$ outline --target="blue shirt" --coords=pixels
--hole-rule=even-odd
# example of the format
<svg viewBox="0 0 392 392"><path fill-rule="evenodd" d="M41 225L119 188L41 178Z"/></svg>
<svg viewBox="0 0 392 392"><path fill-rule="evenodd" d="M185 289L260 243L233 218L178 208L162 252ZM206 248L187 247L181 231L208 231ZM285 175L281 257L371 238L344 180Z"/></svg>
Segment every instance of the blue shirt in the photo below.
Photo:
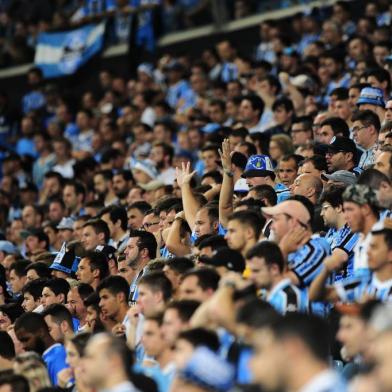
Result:
<svg viewBox="0 0 392 392"><path fill-rule="evenodd" d="M291 197L290 191L289 190L284 184L280 183L277 183L274 188L275 192L277 195L277 203L279 203L286 200Z"/></svg>
<svg viewBox="0 0 392 392"><path fill-rule="evenodd" d="M267 296L266 301L270 303L275 309L277 311L283 315L290 312L300 312L304 313L308 312L309 303L308 299L307 290L301 290L297 287L293 285L289 279L284 279L275 286Z"/></svg>
<svg viewBox="0 0 392 392"><path fill-rule="evenodd" d="M66 352L64 346L59 343L56 343L50 347L43 353L42 357L47 367L50 380L53 385L57 385L58 381L57 376L60 371L68 367L66 360Z"/></svg>
<svg viewBox="0 0 392 392"><path fill-rule="evenodd" d="M370 279L365 279L359 280L359 279L348 281L342 281L335 284L334 286L341 301L344 302L360 302L364 296L370 296L383 302L392 301L392 279L384 282L379 281L374 274Z"/></svg>
<svg viewBox="0 0 392 392"><path fill-rule="evenodd" d="M352 232L350 227L346 224L340 229L330 228L327 233L325 238L330 245L332 251L337 248L341 249L346 252L348 256L348 260L345 267L340 271L338 271L335 275L334 281L338 281L344 278L350 278L353 274L354 247L357 243L359 239L359 234Z"/></svg>
<svg viewBox="0 0 392 392"><path fill-rule="evenodd" d="M167 92L166 99L168 103L172 108L176 108L178 103L180 100L185 98L187 93L190 89L188 82L184 80L181 80L177 83L169 87Z"/></svg>
<svg viewBox="0 0 392 392"><path fill-rule="evenodd" d="M174 364L169 364L165 369L161 369L158 363L155 366L149 367L138 365L135 366L135 371L143 373L144 375L153 379L156 383L158 387L159 392L169 392L174 378L176 369Z"/></svg>
<svg viewBox="0 0 392 392"><path fill-rule="evenodd" d="M227 83L231 81L239 79L238 78L238 68L236 64L227 62L222 65L221 76L221 78L223 82Z"/></svg>
<svg viewBox="0 0 392 392"><path fill-rule="evenodd" d="M46 100L44 94L39 91L31 91L31 92L23 96L22 101L22 109L24 114L28 113L31 111L35 110L40 109L46 105Z"/></svg>
<svg viewBox="0 0 392 392"><path fill-rule="evenodd" d="M94 15L113 10L116 8L116 1L114 0L85 0L85 2L83 10L83 15L86 16Z"/></svg>
<svg viewBox="0 0 392 392"><path fill-rule="evenodd" d="M326 240L318 236L312 236L312 238L305 244L297 250L288 255L288 263L289 269L295 273L299 280L301 288L309 286L314 279L320 272L324 258L330 255L330 246Z"/></svg>

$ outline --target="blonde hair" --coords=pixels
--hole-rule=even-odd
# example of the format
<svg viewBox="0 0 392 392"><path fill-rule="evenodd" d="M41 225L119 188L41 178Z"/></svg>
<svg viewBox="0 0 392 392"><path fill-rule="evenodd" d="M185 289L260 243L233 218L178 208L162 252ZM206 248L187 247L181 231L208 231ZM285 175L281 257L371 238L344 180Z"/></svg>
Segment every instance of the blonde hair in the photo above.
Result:
<svg viewBox="0 0 392 392"><path fill-rule="evenodd" d="M292 154L294 151L294 146L291 139L288 135L282 134L276 134L278 135L273 135L270 140L270 142L275 142L278 146L282 153L282 156Z"/></svg>

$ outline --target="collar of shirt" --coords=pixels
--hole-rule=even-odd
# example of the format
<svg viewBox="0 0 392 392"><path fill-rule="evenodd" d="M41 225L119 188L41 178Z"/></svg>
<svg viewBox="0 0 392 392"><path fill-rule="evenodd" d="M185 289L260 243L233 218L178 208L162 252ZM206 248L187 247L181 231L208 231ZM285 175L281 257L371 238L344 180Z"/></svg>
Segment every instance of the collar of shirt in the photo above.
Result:
<svg viewBox="0 0 392 392"><path fill-rule="evenodd" d="M305 385L301 388L299 392L317 392L324 391L322 392L339 391L342 383L338 376L334 371L330 369L326 369L315 376Z"/></svg>
<svg viewBox="0 0 392 392"><path fill-rule="evenodd" d="M101 392L136 392L138 391L130 381L125 381L125 382L118 384L118 385L108 389L103 389L99 391Z"/></svg>
<svg viewBox="0 0 392 392"><path fill-rule="evenodd" d="M274 295L280 290L285 287L291 284L291 282L289 278L287 278L282 280L277 284L275 285L269 293L268 296L267 300L271 298Z"/></svg>

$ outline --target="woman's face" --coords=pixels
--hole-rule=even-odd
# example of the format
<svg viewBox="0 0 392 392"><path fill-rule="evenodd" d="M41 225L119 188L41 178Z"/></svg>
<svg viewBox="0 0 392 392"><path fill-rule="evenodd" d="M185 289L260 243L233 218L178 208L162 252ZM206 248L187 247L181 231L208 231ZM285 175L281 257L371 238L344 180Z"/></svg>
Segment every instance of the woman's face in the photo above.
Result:
<svg viewBox="0 0 392 392"><path fill-rule="evenodd" d="M67 344L66 342L66 361L67 363L73 371L77 366L78 366L80 358L78 351L77 351L75 346L72 342L68 342Z"/></svg>

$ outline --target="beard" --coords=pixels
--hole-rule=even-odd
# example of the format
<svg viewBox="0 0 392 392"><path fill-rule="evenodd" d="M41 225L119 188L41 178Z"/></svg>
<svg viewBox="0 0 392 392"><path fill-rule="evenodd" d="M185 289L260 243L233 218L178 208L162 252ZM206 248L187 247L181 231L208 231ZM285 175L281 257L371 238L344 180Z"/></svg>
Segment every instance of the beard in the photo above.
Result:
<svg viewBox="0 0 392 392"><path fill-rule="evenodd" d="M125 199L127 196L129 191L128 189L126 190L119 190L114 192L116 196L120 199Z"/></svg>
<svg viewBox="0 0 392 392"><path fill-rule="evenodd" d="M47 348L42 338L41 337L37 337L33 350L34 351L41 355L42 355Z"/></svg>

